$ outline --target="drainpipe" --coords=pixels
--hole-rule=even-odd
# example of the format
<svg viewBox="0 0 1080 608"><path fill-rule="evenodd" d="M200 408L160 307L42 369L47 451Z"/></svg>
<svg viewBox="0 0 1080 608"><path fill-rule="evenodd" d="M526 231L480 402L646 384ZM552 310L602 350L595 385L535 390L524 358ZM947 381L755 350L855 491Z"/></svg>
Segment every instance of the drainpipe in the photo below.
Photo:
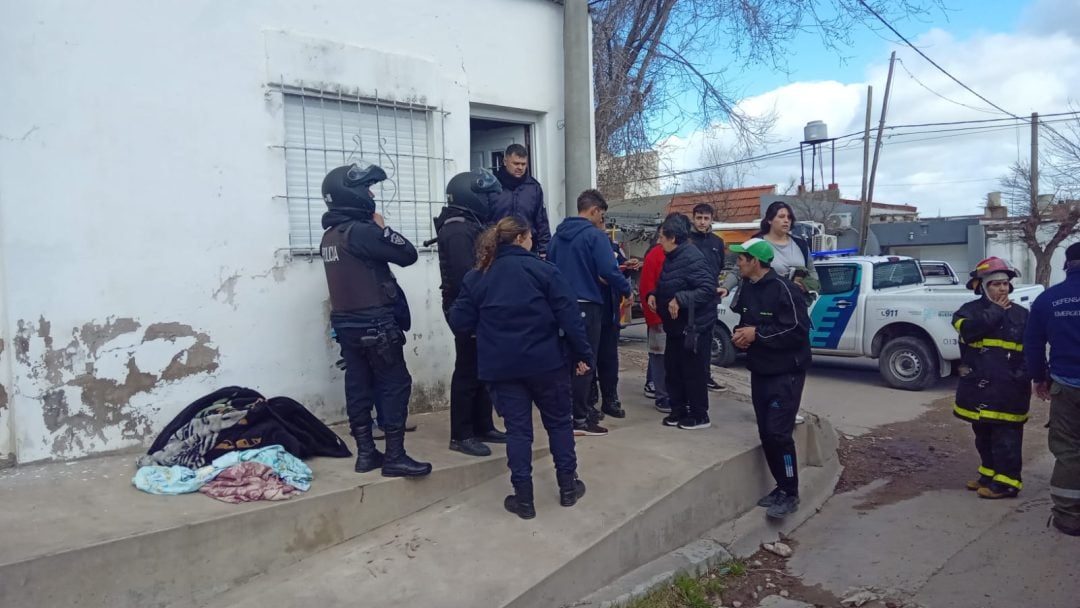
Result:
<svg viewBox="0 0 1080 608"><path fill-rule="evenodd" d="M581 191L595 186L595 172L592 80L591 23L587 0L564 0L564 115L565 177L565 211L567 218L577 215L576 200Z"/></svg>

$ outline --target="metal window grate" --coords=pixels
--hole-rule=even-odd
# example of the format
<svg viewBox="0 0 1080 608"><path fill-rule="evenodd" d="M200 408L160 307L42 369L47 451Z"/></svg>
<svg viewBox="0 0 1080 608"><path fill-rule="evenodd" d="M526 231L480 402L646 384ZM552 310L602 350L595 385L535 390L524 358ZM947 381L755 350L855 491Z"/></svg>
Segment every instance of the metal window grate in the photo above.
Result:
<svg viewBox="0 0 1080 608"><path fill-rule="evenodd" d="M321 194L322 177L332 168L361 159L382 166L389 178L373 189L379 211L391 226L418 246L433 235L432 216L444 202L435 200L445 159L433 153L442 134L436 132L434 116L443 114L434 108L373 98L352 97L304 88L279 87L283 94L285 126L285 196L289 219L289 248L295 253L317 253L322 236L321 217L326 210Z"/></svg>

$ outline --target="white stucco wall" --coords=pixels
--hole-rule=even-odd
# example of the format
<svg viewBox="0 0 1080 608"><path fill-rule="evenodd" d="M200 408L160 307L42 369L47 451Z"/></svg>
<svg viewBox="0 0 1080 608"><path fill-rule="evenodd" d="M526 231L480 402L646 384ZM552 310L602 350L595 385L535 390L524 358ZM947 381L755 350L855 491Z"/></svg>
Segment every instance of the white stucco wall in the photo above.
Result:
<svg viewBox="0 0 1080 608"><path fill-rule="evenodd" d="M1021 271L1023 283L1031 283L1035 282L1036 261L1034 256L1023 242L1013 233L1002 230L992 230L993 236L987 239L986 248L986 255L999 257L1008 261ZM1066 240L1054 253L1051 262L1050 285L1063 281L1065 277L1064 265L1065 251L1068 246L1080 240L1075 237ZM1041 227L1039 234L1040 241L1044 243L1050 239L1057 228L1056 224L1049 224Z"/></svg>
<svg viewBox="0 0 1080 608"><path fill-rule="evenodd" d="M48 2L7 3L0 21L0 78L7 91L0 116L0 339L0 382L8 397L0 406L0 459L15 453L19 462L74 457L146 443L183 405L215 388L235 383L294 397L328 421L343 418L343 391L335 347L327 339L326 289L320 262L289 255L284 175L282 102L270 84L309 85L401 100L418 99L445 110L445 177L468 168L470 103L529 112L536 116L535 154L554 226L563 213L562 60L562 7L547 0L319 0L313 3L246 3L199 1L166 4L129 1L91 4ZM406 356L414 378L414 409L444 405L454 354L439 305L437 256L425 251L417 265L397 273L412 305L414 321Z"/></svg>

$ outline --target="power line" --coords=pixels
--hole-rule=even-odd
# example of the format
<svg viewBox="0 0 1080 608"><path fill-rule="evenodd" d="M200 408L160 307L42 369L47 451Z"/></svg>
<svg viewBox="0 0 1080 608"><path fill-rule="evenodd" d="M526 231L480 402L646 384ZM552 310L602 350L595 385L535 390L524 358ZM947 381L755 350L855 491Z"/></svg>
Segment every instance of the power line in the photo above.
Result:
<svg viewBox="0 0 1080 608"><path fill-rule="evenodd" d="M902 59L898 58L899 63L908 76L920 86L927 91L945 101L960 106L980 112L993 114L997 112L973 106L957 101L943 95L932 89L916 77L906 66Z"/></svg>
<svg viewBox="0 0 1080 608"><path fill-rule="evenodd" d="M863 0L857 0L861 5L904 42L908 46L941 72L963 88L974 95L987 104L1005 114L1019 119L1019 117L994 103L972 89L949 72L912 43L902 34Z"/></svg>

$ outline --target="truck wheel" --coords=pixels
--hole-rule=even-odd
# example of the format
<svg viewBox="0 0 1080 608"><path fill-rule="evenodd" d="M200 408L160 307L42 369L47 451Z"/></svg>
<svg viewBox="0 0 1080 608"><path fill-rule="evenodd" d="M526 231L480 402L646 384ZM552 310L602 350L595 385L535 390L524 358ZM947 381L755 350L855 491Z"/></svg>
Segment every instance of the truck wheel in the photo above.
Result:
<svg viewBox="0 0 1080 608"><path fill-rule="evenodd" d="M713 366L727 367L733 364L736 356L735 348L731 341L731 335L727 328L721 323L717 322L714 326L711 347L711 362Z"/></svg>
<svg viewBox="0 0 1080 608"><path fill-rule="evenodd" d="M910 336L901 336L891 340L883 347L879 360L879 370L886 383L892 387L904 390L921 391L936 381L938 373L938 361L936 351L921 338Z"/></svg>

